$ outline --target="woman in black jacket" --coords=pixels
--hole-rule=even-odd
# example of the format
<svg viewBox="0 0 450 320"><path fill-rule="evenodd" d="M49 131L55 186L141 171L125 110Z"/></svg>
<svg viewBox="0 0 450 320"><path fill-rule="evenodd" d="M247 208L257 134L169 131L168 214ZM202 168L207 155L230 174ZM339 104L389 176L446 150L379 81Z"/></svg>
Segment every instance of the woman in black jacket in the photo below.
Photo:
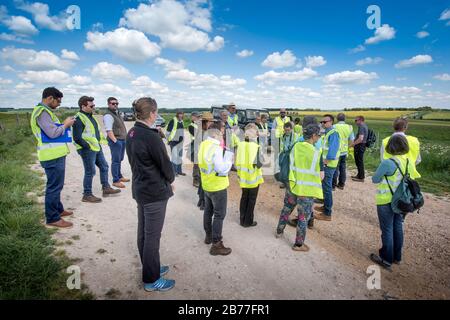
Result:
<svg viewBox="0 0 450 320"><path fill-rule="evenodd" d="M141 98L133 103L134 110L137 118L135 125L128 133L126 141L126 151L132 171L132 194L138 205L138 248L143 268L143 274L144 290L149 291L167 291L174 287L175 281L162 278L169 271L169 267L160 265L159 251L161 234L164 222L168 200L173 194L173 182L175 178L173 169L164 144L157 130L151 128L157 118L157 102L151 98Z"/></svg>

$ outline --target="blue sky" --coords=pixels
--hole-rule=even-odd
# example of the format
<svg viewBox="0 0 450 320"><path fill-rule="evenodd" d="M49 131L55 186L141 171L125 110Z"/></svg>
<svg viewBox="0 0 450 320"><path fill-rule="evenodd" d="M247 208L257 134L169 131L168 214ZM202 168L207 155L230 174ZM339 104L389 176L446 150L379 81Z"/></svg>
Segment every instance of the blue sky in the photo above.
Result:
<svg viewBox="0 0 450 320"><path fill-rule="evenodd" d="M161 107L204 107L233 101L242 106L338 109L345 107L414 107L426 105L450 109L450 1L300 1L208 0L100 1L41 1L9 0L0 5L0 97L3 107L31 107L38 101L43 88L54 85L66 94L62 105L75 106L80 95L93 95L98 105L104 105L108 96L119 97L122 107L128 107L135 98L149 96L155 97ZM68 29L66 8L76 4L81 10L81 29L75 30ZM370 15L365 12L373 3L380 8L380 19L375 29L368 29L366 22Z"/></svg>

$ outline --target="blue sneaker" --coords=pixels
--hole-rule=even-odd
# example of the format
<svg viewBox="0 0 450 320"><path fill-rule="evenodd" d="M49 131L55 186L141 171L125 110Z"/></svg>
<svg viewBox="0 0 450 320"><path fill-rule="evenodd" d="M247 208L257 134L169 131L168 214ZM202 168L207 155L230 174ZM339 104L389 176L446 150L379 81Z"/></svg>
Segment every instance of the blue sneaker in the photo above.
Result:
<svg viewBox="0 0 450 320"><path fill-rule="evenodd" d="M169 272L169 266L161 266L160 269L160 275L161 277L165 275Z"/></svg>
<svg viewBox="0 0 450 320"><path fill-rule="evenodd" d="M161 292L168 291L174 287L175 285L175 280L173 280L165 279L161 277L155 282L154 283L144 284L144 290L148 292L159 291L163 291Z"/></svg>

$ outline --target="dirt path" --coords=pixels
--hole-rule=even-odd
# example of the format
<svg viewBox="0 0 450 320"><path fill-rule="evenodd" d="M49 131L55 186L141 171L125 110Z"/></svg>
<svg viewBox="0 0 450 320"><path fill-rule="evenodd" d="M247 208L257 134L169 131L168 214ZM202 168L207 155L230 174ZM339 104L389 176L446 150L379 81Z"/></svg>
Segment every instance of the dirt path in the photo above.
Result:
<svg viewBox="0 0 450 320"><path fill-rule="evenodd" d="M66 182L62 197L65 206L75 208L74 225L73 229L57 231L55 238L61 241L72 240L63 246L71 258L79 258L83 282L100 299L323 299L450 298L450 202L428 195L426 207L421 214L408 217L406 224L405 251L404 263L394 268L395 272L381 271L381 290L368 290L366 268L372 264L366 256L379 247L379 232L373 196L375 188L370 183L360 184L349 182L345 192L337 191L334 222L317 222L314 231L308 231L307 242L312 250L308 253L296 253L291 250L295 229L288 226L285 239L275 239L274 232L282 205L283 193L271 178L262 186L256 209L257 228L248 229L240 228L238 209L240 190L232 173L228 210L223 232L225 244L233 249L233 253L226 257L214 257L209 255L209 246L203 245L202 214L196 206L197 196L190 176L178 178L176 182L176 194L169 202L161 244L161 261L171 267L170 277L177 281L176 288L166 293L147 293L142 290L140 279L141 271L136 245L136 205L131 196L131 183L120 195L104 199L102 204L87 204L81 202L83 170L81 159L71 146L72 151L67 160ZM101 195L98 173L94 180L94 194ZM123 164L124 176L132 176L126 159ZM109 163L110 159L109 147L103 149ZM191 170L186 167L185 171L189 174Z"/></svg>

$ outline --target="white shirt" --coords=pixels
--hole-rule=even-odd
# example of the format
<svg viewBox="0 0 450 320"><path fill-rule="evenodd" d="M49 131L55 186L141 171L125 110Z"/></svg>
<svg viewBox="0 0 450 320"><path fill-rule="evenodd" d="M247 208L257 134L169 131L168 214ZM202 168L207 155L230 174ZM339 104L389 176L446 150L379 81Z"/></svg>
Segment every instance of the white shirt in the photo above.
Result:
<svg viewBox="0 0 450 320"><path fill-rule="evenodd" d="M107 132L113 130L114 119L112 115L108 114L107 114L103 116L104 127Z"/></svg>
<svg viewBox="0 0 450 320"><path fill-rule="evenodd" d="M223 153L223 149L221 148L216 148L213 158L214 171L220 176L227 176L229 172L231 169L233 162L233 153L227 150L224 155ZM216 139L209 137L208 136L208 140L212 141L215 145L220 146L220 142Z"/></svg>

